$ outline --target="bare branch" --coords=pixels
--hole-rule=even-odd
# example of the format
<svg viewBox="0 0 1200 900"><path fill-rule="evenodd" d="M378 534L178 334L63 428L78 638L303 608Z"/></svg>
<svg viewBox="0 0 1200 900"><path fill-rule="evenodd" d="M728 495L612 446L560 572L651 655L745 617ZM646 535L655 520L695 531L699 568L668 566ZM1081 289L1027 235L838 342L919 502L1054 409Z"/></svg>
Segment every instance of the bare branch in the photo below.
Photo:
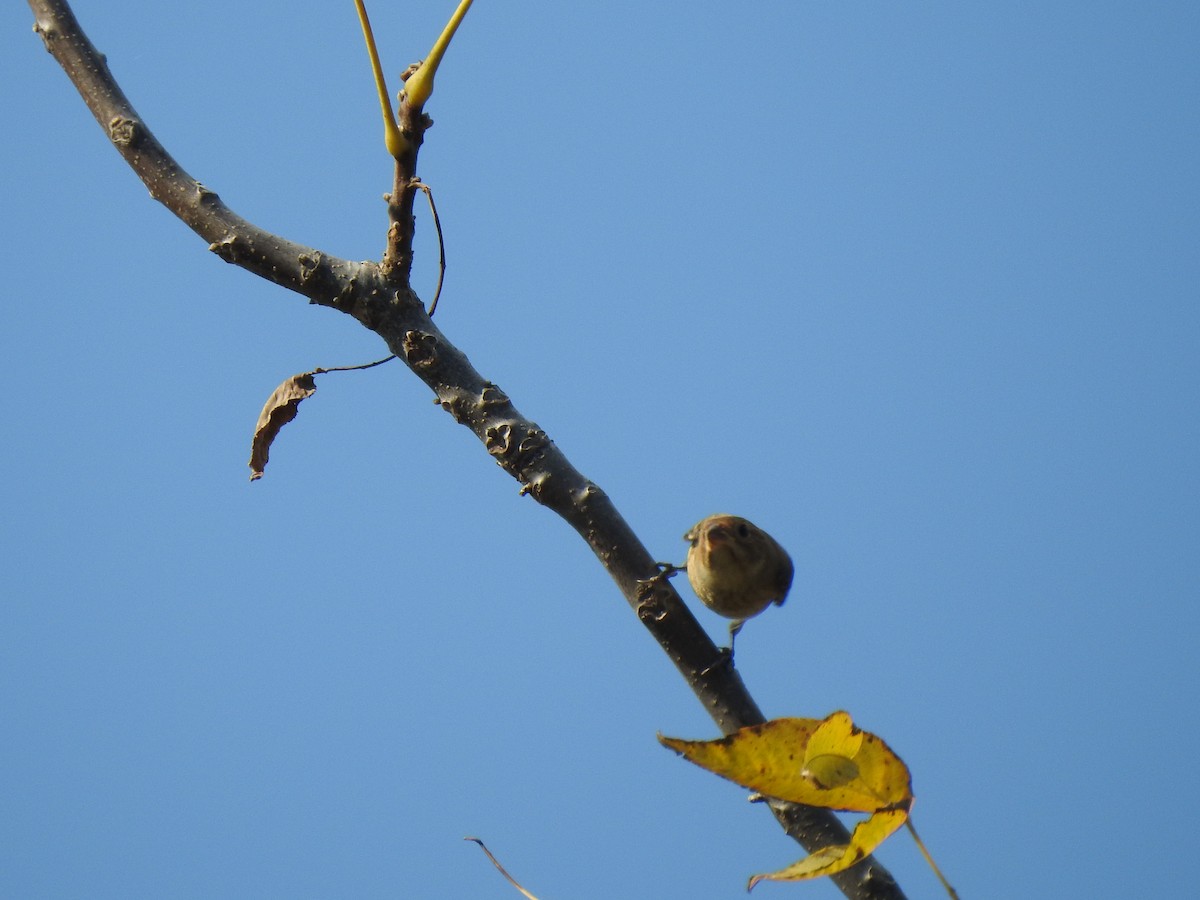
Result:
<svg viewBox="0 0 1200 900"><path fill-rule="evenodd" d="M407 96L401 93L398 112L398 126L404 141L402 151L396 158L393 189L388 196L388 210L390 222L387 246L381 266L384 276L394 283L408 285L413 259L413 241L415 233L414 200L418 190L417 159L424 135L434 122L421 109L408 102Z"/></svg>
<svg viewBox="0 0 1200 900"><path fill-rule="evenodd" d="M229 209L214 192L190 176L166 151L134 109L108 69L107 62L83 32L68 4L59 0L29 0L35 16L34 30L41 36L46 47L62 67L113 144L150 191L151 196L163 204L209 244L209 248L219 256L273 282L309 297L315 304L342 306L346 298L339 298L360 273L363 265L333 257L258 228Z"/></svg>
<svg viewBox="0 0 1200 900"><path fill-rule="evenodd" d="M114 145L158 200L201 236L224 259L320 303L349 313L378 335L434 393L435 402L473 432L496 462L521 485L521 491L560 515L584 538L643 624L671 659L723 733L765 721L728 657L713 644L647 551L606 495L574 467L543 430L519 412L501 389L481 376L432 321L407 283L412 260L412 237L417 151L431 122L416 105L401 100L398 125L409 147L397 158L394 187L389 202L389 242L383 265L349 262L275 236L238 217L213 193L183 171L140 119L63 0L28 0L44 43L68 75ZM774 802L768 804L787 832L810 851L848 840L848 831L830 811ZM845 895L856 900L897 900L904 896L886 869L870 858L833 878Z"/></svg>

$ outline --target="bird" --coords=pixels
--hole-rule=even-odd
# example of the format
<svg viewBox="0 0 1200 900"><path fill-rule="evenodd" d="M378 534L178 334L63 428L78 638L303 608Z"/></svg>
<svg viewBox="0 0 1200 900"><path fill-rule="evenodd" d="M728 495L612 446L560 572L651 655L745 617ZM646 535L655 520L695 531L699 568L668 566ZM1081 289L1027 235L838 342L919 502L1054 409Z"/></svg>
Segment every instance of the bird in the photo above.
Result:
<svg viewBox="0 0 1200 900"><path fill-rule="evenodd" d="M782 605L788 595L794 576L794 567L790 556L774 538L745 518L726 514L716 514L704 518L685 533L684 538L690 545L684 567L693 590L706 607L720 615L734 620L730 626L730 655L737 634L748 619L759 614L773 604Z"/></svg>

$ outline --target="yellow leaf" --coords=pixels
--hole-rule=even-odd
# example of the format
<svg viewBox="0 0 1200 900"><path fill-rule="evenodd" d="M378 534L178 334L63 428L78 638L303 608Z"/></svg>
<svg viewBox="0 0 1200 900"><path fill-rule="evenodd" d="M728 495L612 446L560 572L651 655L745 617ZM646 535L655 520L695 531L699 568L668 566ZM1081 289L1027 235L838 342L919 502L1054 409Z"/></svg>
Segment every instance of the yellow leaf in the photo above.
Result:
<svg viewBox="0 0 1200 900"><path fill-rule="evenodd" d="M871 854L877 846L902 825L907 817L907 809L894 809L877 812L856 826L851 836L850 844L825 847L794 864L777 872L752 876L749 880L747 890L751 889L762 880L787 881L803 880L830 875L843 871Z"/></svg>
<svg viewBox="0 0 1200 900"><path fill-rule="evenodd" d="M747 788L778 799L837 810L869 812L886 809L906 809L912 804L911 781L906 765L879 737L856 728L847 712L837 712L825 719L784 718L739 730L733 734L715 741L689 741L659 736L661 742L693 762Z"/></svg>
<svg viewBox="0 0 1200 900"><path fill-rule="evenodd" d="M831 809L871 813L853 829L848 844L823 847L793 865L772 873L754 875L749 879L748 890L762 880L791 881L809 879L839 873L869 856L879 844L906 822L918 846L952 900L958 896L934 863L908 818L913 800L910 775L904 763L879 736L857 729L848 714L839 710L823 720L787 717L740 730L724 738L712 741L689 741L661 736L658 740L694 763L743 786L772 798Z"/></svg>

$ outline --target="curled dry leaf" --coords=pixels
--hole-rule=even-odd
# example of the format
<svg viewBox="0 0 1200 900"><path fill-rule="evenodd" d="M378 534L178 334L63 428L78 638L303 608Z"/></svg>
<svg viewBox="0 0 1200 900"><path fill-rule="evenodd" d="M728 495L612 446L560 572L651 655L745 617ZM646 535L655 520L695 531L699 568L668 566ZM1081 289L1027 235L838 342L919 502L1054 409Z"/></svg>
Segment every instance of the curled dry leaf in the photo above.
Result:
<svg viewBox="0 0 1200 900"><path fill-rule="evenodd" d="M290 377L277 387L265 404L258 420L252 443L252 451L249 465L252 470L251 481L261 478L268 462L270 446L282 427L296 417L300 402L315 393L315 372L307 372Z"/></svg>

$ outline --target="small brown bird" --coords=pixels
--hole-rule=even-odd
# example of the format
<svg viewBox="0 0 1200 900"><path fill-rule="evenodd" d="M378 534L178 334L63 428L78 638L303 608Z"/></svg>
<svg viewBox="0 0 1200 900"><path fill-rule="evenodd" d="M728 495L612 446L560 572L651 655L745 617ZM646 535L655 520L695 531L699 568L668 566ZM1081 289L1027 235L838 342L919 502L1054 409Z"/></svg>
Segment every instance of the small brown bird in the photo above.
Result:
<svg viewBox="0 0 1200 900"><path fill-rule="evenodd" d="M693 590L708 608L721 615L735 620L730 627L731 653L734 639L746 620L759 614L772 604L783 605L792 583L795 569L789 555L771 536L744 518L720 514L707 517L691 528L683 537L690 543L685 567Z"/></svg>

